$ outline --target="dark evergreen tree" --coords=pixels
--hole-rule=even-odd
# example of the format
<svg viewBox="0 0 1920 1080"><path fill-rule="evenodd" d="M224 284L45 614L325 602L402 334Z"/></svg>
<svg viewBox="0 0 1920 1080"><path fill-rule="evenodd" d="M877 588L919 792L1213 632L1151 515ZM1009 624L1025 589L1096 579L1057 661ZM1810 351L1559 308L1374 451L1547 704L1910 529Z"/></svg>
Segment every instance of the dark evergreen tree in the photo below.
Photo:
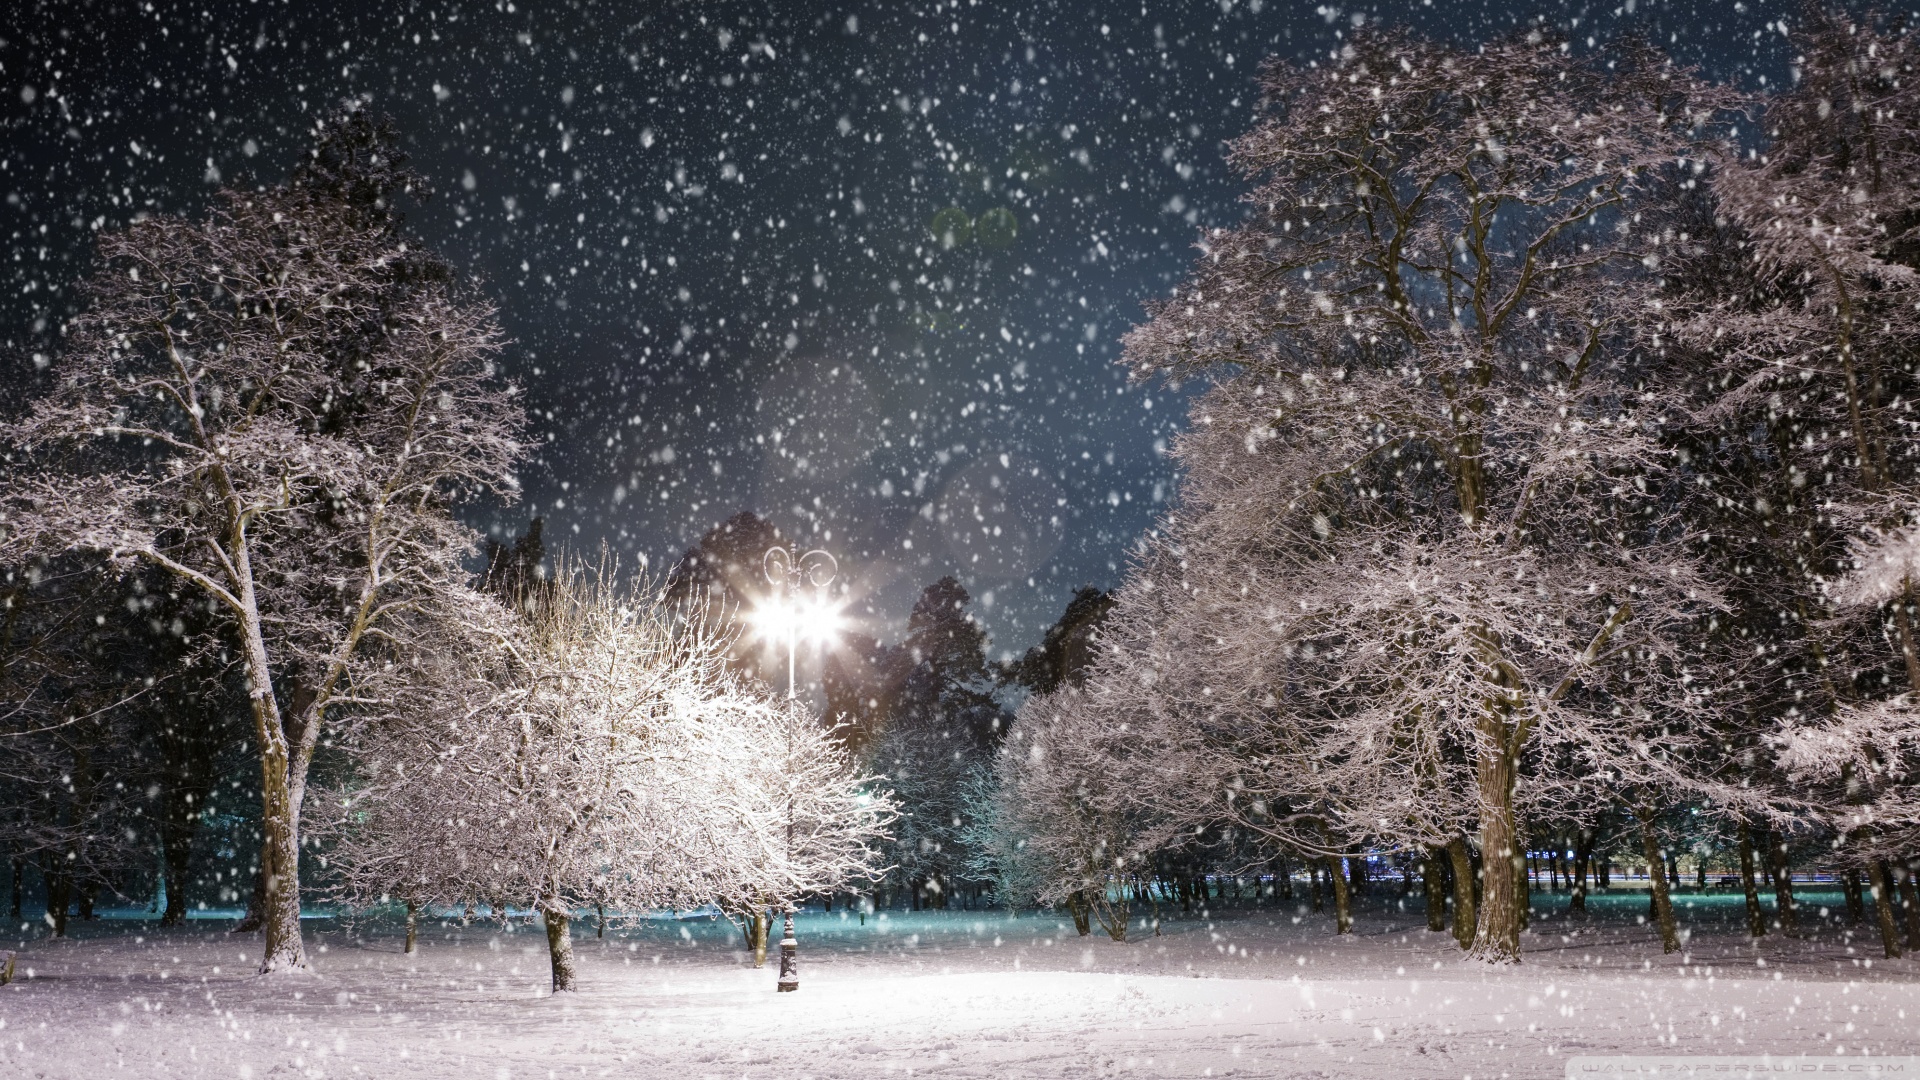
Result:
<svg viewBox="0 0 1920 1080"><path fill-rule="evenodd" d="M878 737L885 731L906 672L893 662L894 652L869 635L851 633L829 652L823 668L823 687L826 698L826 715L839 725L838 732L843 743L856 758L865 758Z"/></svg>
<svg viewBox="0 0 1920 1080"><path fill-rule="evenodd" d="M754 608L771 594L765 566L766 553L785 541L779 529L752 511L741 511L707 531L669 572L666 587L669 601L680 606L688 617L701 618L736 635L730 654L736 668L784 686L786 655L755 636L749 623Z"/></svg>
<svg viewBox="0 0 1920 1080"><path fill-rule="evenodd" d="M751 608L753 602L766 593L768 585L764 567L765 552L783 542L780 530L751 511L741 511L707 531L693 547L689 548L668 575L668 596L672 601L722 605L731 616Z"/></svg>
<svg viewBox="0 0 1920 1080"><path fill-rule="evenodd" d="M486 588L514 610L530 614L539 606L540 599L550 588L544 565L546 556L543 538L543 518L535 517L531 522L526 533L509 543L502 543L490 538L486 541L487 567L484 580Z"/></svg>
<svg viewBox="0 0 1920 1080"><path fill-rule="evenodd" d="M894 880L906 890L912 906L946 907L957 893L968 898L982 884L966 877L967 787L970 777L987 767L1010 719L993 696L995 687L986 657L987 635L970 611L971 596L949 575L926 588L910 613L906 637L880 657L878 692L870 698L886 708L874 747L872 769L887 776L903 807L889 859L897 867Z"/></svg>
<svg viewBox="0 0 1920 1080"><path fill-rule="evenodd" d="M1115 603L1111 593L1089 586L1083 586L1074 594L1060 618L1046 630L1041 641L1006 668L1005 679L1035 694L1051 693L1065 683L1078 683L1093 660L1096 633Z"/></svg>

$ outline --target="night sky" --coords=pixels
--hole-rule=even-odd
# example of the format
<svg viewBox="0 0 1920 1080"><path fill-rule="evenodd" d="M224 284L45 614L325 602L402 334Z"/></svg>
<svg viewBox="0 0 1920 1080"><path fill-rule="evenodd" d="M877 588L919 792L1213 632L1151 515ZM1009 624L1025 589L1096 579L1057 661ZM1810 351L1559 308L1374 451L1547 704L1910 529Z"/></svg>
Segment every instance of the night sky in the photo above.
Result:
<svg viewBox="0 0 1920 1080"><path fill-rule="evenodd" d="M527 387L540 449L525 469L526 501L475 525L509 533L544 514L551 538L587 550L603 541L661 570L713 524L745 508L838 555L869 634L897 639L914 595L945 572L972 591L999 652L1026 648L1080 584L1117 585L1130 547L1174 494L1166 441L1184 418L1184 401L1161 385L1129 387L1115 362L1122 333L1181 277L1203 229L1237 220L1239 185L1223 166L1223 142L1251 126L1262 58L1325 59L1360 17L1471 42L1546 15L1583 51L1631 29L1743 86L1789 77L1778 17L1796 17L1797 3L1393 4L1330 7L1307 2L811 4L92 3L44 0L0 13L0 225L11 241L0 281L0 335L10 364L46 364L91 255L91 235L141 214L198 214L215 188L280 182L307 147L313 117L358 94L392 117L436 194L407 212L411 230L480 280L512 339L508 371Z"/></svg>

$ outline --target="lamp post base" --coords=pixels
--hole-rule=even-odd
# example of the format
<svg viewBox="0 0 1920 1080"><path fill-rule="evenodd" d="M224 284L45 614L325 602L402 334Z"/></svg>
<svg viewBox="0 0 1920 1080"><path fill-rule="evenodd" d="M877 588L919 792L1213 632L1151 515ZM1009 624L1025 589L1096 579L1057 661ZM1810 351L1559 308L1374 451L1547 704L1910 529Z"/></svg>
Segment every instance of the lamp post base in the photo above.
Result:
<svg viewBox="0 0 1920 1080"><path fill-rule="evenodd" d="M777 992L791 992L797 990L799 983L797 971L797 944L794 934L793 914L789 911L784 918L783 937L779 944L780 950L780 972L777 987Z"/></svg>

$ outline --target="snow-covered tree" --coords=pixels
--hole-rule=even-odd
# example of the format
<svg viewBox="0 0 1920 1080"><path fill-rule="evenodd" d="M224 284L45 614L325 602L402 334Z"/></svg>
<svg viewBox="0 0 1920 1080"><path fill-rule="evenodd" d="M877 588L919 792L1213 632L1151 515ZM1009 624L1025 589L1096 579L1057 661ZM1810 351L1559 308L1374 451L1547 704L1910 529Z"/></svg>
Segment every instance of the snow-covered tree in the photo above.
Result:
<svg viewBox="0 0 1920 1080"><path fill-rule="evenodd" d="M1888 884L1916 839L1899 808L1912 759L1902 755L1909 694L1920 691L1909 537L1919 496L1907 404L1916 392L1910 356L1920 343L1920 249L1914 231L1920 209L1920 100L1911 78L1916 46L1912 30L1898 21L1810 6L1795 32L1796 82L1764 103L1765 144L1713 177L1714 242L1686 267L1688 315L1674 329L1703 362L1699 483L1713 495L1716 556L1733 602L1726 653L1742 659L1729 683L1744 689L1715 723L1755 790L1770 792L1780 831L1833 836L1839 863L1874 880L1889 952L1895 951ZM1739 823L1743 849L1760 821ZM1784 842L1773 841L1761 853L1777 862ZM1753 928L1765 930L1756 902L1749 902ZM1783 905L1783 929L1792 931L1791 906Z"/></svg>
<svg viewBox="0 0 1920 1080"><path fill-rule="evenodd" d="M1074 827L1074 815L1085 811L1085 802L1063 803L1047 811L1027 803L1022 792L1037 790L1042 776L1040 762L1050 758L1048 747L1060 741L1071 753L1074 731L1057 723L1061 704L1040 704L1045 698L1082 687L1097 655L1100 632L1115 603L1112 594L1089 586L1076 590L1061 615L1023 656L1002 666L1000 678L1029 694L1021 708L1031 716L1011 731L992 760L977 763L959 785L960 843L965 853L965 875L990 884L994 899L1011 911L1062 896L1057 883L1080 874L1076 869L1066 873L1053 861L1055 836L1036 845L1037 831ZM1080 932L1087 933L1092 910L1077 886L1063 893ZM1045 767L1049 776L1071 767L1054 759ZM1129 874L1149 874L1152 868L1144 863L1127 869Z"/></svg>
<svg viewBox="0 0 1920 1080"><path fill-rule="evenodd" d="M836 732L801 701L778 701L755 686L737 684L725 701L701 718L702 738L682 767L713 818L715 855L723 864L716 875L721 884L712 899L742 923L757 967L765 962L769 910L791 914L803 900L874 883L887 871L883 855L896 810L892 794L861 773Z"/></svg>
<svg viewBox="0 0 1920 1080"><path fill-rule="evenodd" d="M1214 378L1176 452L1186 472L1180 505L1145 561L1160 570L1123 591L1117 618L1148 594L1172 618L1151 629L1153 695L1178 702L1165 713L1234 765L1270 813L1319 828L1407 843L1437 843L1471 815L1486 864L1474 951L1490 961L1518 959L1522 804L1542 782L1535 747L1565 738L1600 746L1607 713L1570 699L1614 648L1666 649L1703 582L1655 482L1669 458L1655 435L1663 409L1647 392L1662 354L1636 325L1657 304L1663 192L1707 159L1709 123L1727 99L1649 49L1619 47L1601 61L1574 56L1538 28L1473 52L1372 30L1353 34L1336 62L1266 69L1267 117L1233 145L1232 160L1254 184L1245 225L1208 233L1194 274L1126 340L1135 377ZM1244 739L1264 724L1297 737L1289 761L1274 761L1272 735ZM1350 772L1353 785L1329 783L1314 769Z"/></svg>
<svg viewBox="0 0 1920 1080"><path fill-rule="evenodd" d="M1717 207L1741 228L1749 271L1766 289L1760 303L1724 303L1709 310L1695 334L1708 338L1732 369L1723 406L1772 404L1793 414L1794 436L1782 447L1783 465L1826 496L1828 529L1875 530L1905 524L1913 511L1914 463L1898 446L1912 431L1903 402L1913 375L1902 359L1920 340L1920 218L1920 90L1910 77L1919 46L1909 27L1875 17L1860 21L1841 10L1811 8L1795 40L1803 51L1794 88L1766 102L1764 121L1771 139L1762 155L1716 174ZM1894 610L1909 687L1920 691L1920 657L1913 645L1911 586L1902 585Z"/></svg>
<svg viewBox="0 0 1920 1080"><path fill-rule="evenodd" d="M816 718L729 668L729 639L655 594L644 581L621 585L607 562L591 573L561 561L538 603L513 616L483 598L420 627L439 641L411 640L354 684L360 713L345 734L357 770L336 794L332 853L343 897L361 905L394 897L408 904L529 901L546 924L555 991L574 988L570 921L581 906L596 906L626 917L717 901L731 911L785 907L874 873L891 805L885 793L868 791L843 750Z"/></svg>
<svg viewBox="0 0 1920 1080"><path fill-rule="evenodd" d="M1070 683L1050 694L1029 699L995 761L996 788L980 800L982 819L994 825L986 839L994 845L991 865L999 882L1029 890L1034 901L1068 908L1081 935L1095 922L1116 941L1126 940L1135 888L1151 874L1150 854L1171 839L1156 828L1157 819L1128 791L1146 772L1173 764L1152 755L1156 748L1127 726L1097 712L1099 686L1086 691Z"/></svg>
<svg viewBox="0 0 1920 1080"><path fill-rule="evenodd" d="M504 823L497 815L507 804L487 805L497 783L516 675L505 641L517 629L513 616L484 594L466 593L458 610L414 613L354 669L354 708L342 718L335 740L343 761L342 774L317 797L307 816L309 832L327 848L330 893L352 907L397 901L407 909L406 952L415 951L417 913L432 904L455 905L526 897L494 890L487 868L473 861Z"/></svg>
<svg viewBox="0 0 1920 1080"><path fill-rule="evenodd" d="M1838 859L1867 878L1886 956L1902 955L1895 914L1896 906L1913 912L1920 898L1895 899L1898 889L1913 890L1911 861L1920 841L1920 692L1908 690L1885 697L1831 700L1824 714L1787 718L1771 741L1778 752L1777 762L1810 817L1834 831ZM1887 606L1903 609L1910 604L1912 579L1920 560L1920 528L1910 526L1853 546L1858 570L1829 589L1829 596L1843 617ZM1910 913L1909 946L1920 947L1920 925ZM1886 635L1902 650L1911 639L1904 633Z"/></svg>
<svg viewBox="0 0 1920 1080"><path fill-rule="evenodd" d="M1030 838L1020 808L1010 795L998 762L978 766L965 778L961 790L961 813L966 859L963 869L969 878L988 884L990 900L1005 907L1011 915L1038 902L1048 884L1044 869L1028 852ZM1005 754L1007 744L1003 744L1000 754Z"/></svg>
<svg viewBox="0 0 1920 1080"><path fill-rule="evenodd" d="M413 184L389 132L359 111L325 122L313 155L288 185L256 192L224 191L204 220L152 217L102 237L87 310L72 322L51 391L0 433L16 463L0 495L0 541L14 551L55 553L79 548L164 569L195 590L222 618L247 680L261 779L266 895L264 972L305 967L299 924L300 813L311 764L362 646L390 619L462 581L474 535L450 517L449 506L473 494L513 495L522 416L514 391L495 375L500 341L492 307L441 261L406 241L392 202Z"/></svg>
<svg viewBox="0 0 1920 1080"><path fill-rule="evenodd" d="M724 710L728 688L723 640L684 633L643 592L618 585L607 565L592 574L561 566L545 603L516 623L492 628L468 620L465 630L491 638L500 671L473 670L465 657L444 654L433 669L395 670L391 706L419 716L414 725L370 724L351 750L366 765L357 791L347 795L345 836L336 854L350 896L363 902L391 894L419 902L462 899L530 903L546 923L555 991L574 989L571 914L582 905L604 905L632 913L702 903L723 887L725 866L709 855L715 834L702 789L711 787L713 761L697 752L700 718ZM448 651L479 655L478 643L449 642ZM417 707L410 700L423 686L440 688Z"/></svg>

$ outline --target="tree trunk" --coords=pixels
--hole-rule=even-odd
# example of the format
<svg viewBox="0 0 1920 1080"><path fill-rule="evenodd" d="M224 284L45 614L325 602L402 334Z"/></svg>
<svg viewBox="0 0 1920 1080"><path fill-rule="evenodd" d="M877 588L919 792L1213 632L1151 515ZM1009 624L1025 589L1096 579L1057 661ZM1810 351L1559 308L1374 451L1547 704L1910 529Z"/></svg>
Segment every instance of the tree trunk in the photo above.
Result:
<svg viewBox="0 0 1920 1080"><path fill-rule="evenodd" d="M1902 954L1893 906L1893 885L1889 868L1884 860L1874 861L1870 868L1871 885L1884 952L1887 958L1899 958Z"/></svg>
<svg viewBox="0 0 1920 1080"><path fill-rule="evenodd" d="M298 839L291 797L282 772L276 791L262 794L266 809L265 839L263 845L263 891L261 928L264 932L265 942L261 973L307 969L308 965L301 936L298 864ZM263 773L269 771L269 764L263 760Z"/></svg>
<svg viewBox="0 0 1920 1080"><path fill-rule="evenodd" d="M1748 824L1743 818L1738 825L1738 851L1741 877L1744 890L1749 933L1755 939L1764 936L1767 931L1766 920L1759 901L1754 848L1751 832Z"/></svg>
<svg viewBox="0 0 1920 1080"><path fill-rule="evenodd" d="M1515 858L1515 868L1516 888L1519 901L1518 907L1519 929L1524 932L1530 926L1531 908L1531 888L1532 882L1524 850L1524 842L1516 842L1523 852Z"/></svg>
<svg viewBox="0 0 1920 1080"><path fill-rule="evenodd" d="M1324 901L1322 883L1321 864L1317 861L1309 861L1309 869L1312 886L1311 901L1313 911L1318 914L1324 910Z"/></svg>
<svg viewBox="0 0 1920 1080"><path fill-rule="evenodd" d="M552 989L554 993L575 991L575 963L570 931L570 917L557 909L557 897L550 896L543 901L546 933L548 938L552 980Z"/></svg>
<svg viewBox="0 0 1920 1080"><path fill-rule="evenodd" d="M1125 942L1130 921L1130 906L1126 899L1128 894L1124 885L1117 890L1120 900L1113 900L1106 889L1087 890L1091 895L1093 913L1105 932L1116 942Z"/></svg>
<svg viewBox="0 0 1920 1080"><path fill-rule="evenodd" d="M417 904L411 900L406 901L405 943L404 952L408 955L416 954L417 944Z"/></svg>
<svg viewBox="0 0 1920 1080"><path fill-rule="evenodd" d="M1349 888L1352 896L1357 897L1366 895L1368 880L1367 876L1368 870L1364 856L1351 856L1346 859L1349 871Z"/></svg>
<svg viewBox="0 0 1920 1080"><path fill-rule="evenodd" d="M1326 867L1334 898L1336 921L1336 935L1350 934L1352 929L1351 907L1350 906L1351 896L1346 875L1341 872L1339 857L1328 856L1326 862Z"/></svg>
<svg viewBox="0 0 1920 1080"><path fill-rule="evenodd" d="M1481 824L1481 901L1472 952L1476 958L1493 963L1517 963L1520 958L1521 901L1518 871L1524 872L1513 799L1515 761L1505 746L1505 719L1497 714L1489 717L1488 726L1496 730L1483 734L1475 765Z"/></svg>
<svg viewBox="0 0 1920 1080"><path fill-rule="evenodd" d="M1422 873L1427 922L1429 932L1441 932L1447 929L1444 874L1442 863L1444 848L1430 846L1426 849Z"/></svg>
<svg viewBox="0 0 1920 1080"><path fill-rule="evenodd" d="M1477 926L1476 907L1473 886L1473 873L1471 856L1464 838L1456 836L1451 839L1446 848L1451 866L1453 885L1453 934L1462 950L1472 949Z"/></svg>
<svg viewBox="0 0 1920 1080"><path fill-rule="evenodd" d="M162 831L164 874L166 885L166 907L161 919L161 926L181 926L186 918L186 886L190 873L191 850L194 830L193 821L197 818L195 814L183 822L168 822Z"/></svg>
<svg viewBox="0 0 1920 1080"><path fill-rule="evenodd" d="M1587 907L1586 902L1588 890L1589 875L1592 865L1593 832L1582 828L1576 834L1570 890L1569 911L1585 914Z"/></svg>
<svg viewBox="0 0 1920 1080"><path fill-rule="evenodd" d="M246 933L260 930L263 926L266 895L264 869L260 866L256 866L253 871L253 880L246 907L240 920L229 932L236 933Z"/></svg>
<svg viewBox="0 0 1920 1080"><path fill-rule="evenodd" d="M46 893L46 912L55 938L65 938L67 929L69 904L71 900L71 878L65 869L52 860L59 858L50 855L46 864L42 867Z"/></svg>
<svg viewBox="0 0 1920 1080"><path fill-rule="evenodd" d="M1079 936L1084 937L1089 935L1091 930L1090 911L1090 904L1083 890L1077 890L1067 895L1067 906Z"/></svg>
<svg viewBox="0 0 1920 1080"><path fill-rule="evenodd" d="M604 939L606 924L605 908L604 903L596 903L596 913L597 917L596 936L597 939Z"/></svg>
<svg viewBox="0 0 1920 1080"><path fill-rule="evenodd" d="M1896 877L1902 908L1905 916L1906 944L1909 951L1920 951L1920 890L1917 891L1911 864L1902 861L1891 864Z"/></svg>
<svg viewBox="0 0 1920 1080"><path fill-rule="evenodd" d="M1857 867L1847 867L1842 874L1842 882L1849 925L1857 926L1865 920L1862 875Z"/></svg>
<svg viewBox="0 0 1920 1080"><path fill-rule="evenodd" d="M1769 860L1773 868L1776 897L1777 919L1783 934L1790 936L1798 936L1797 906L1792 889L1792 870L1787 858L1787 850L1785 838L1777 835L1770 836L1768 846Z"/></svg>
<svg viewBox="0 0 1920 1080"><path fill-rule="evenodd" d="M753 965L756 969L765 967L770 926L770 916L765 908L756 908L750 918L748 925L749 939L753 957Z"/></svg>
<svg viewBox="0 0 1920 1080"><path fill-rule="evenodd" d="M23 879L26 862L21 857L16 856L11 859L11 880L10 917L17 920L21 918L24 886Z"/></svg>
<svg viewBox="0 0 1920 1080"><path fill-rule="evenodd" d="M1634 811L1639 827L1643 851L1649 867L1648 879L1651 892L1654 915L1664 952L1669 954L1678 951L1680 947L1662 851L1653 829L1653 814L1636 804Z"/></svg>
<svg viewBox="0 0 1920 1080"><path fill-rule="evenodd" d="M232 552L243 615L241 633L256 744L260 752L262 827L262 889L261 924L265 939L260 973L308 969L300 926L298 806L294 788L304 788L304 777L295 777L287 730L275 693L253 585L250 554L243 542ZM317 731L318 717L311 721Z"/></svg>

